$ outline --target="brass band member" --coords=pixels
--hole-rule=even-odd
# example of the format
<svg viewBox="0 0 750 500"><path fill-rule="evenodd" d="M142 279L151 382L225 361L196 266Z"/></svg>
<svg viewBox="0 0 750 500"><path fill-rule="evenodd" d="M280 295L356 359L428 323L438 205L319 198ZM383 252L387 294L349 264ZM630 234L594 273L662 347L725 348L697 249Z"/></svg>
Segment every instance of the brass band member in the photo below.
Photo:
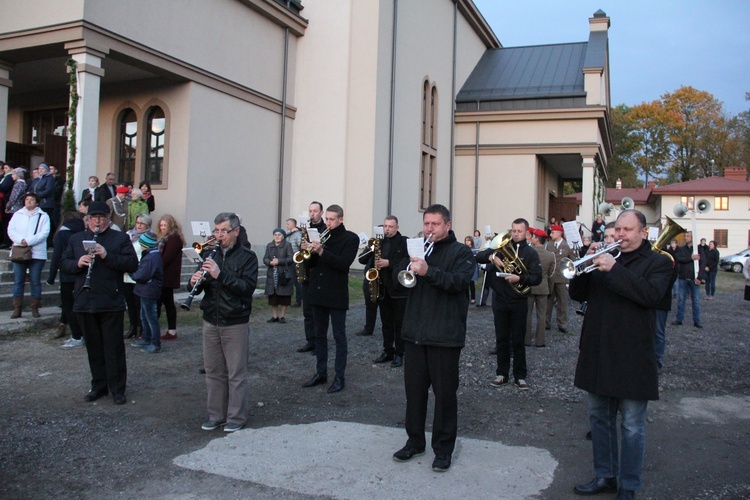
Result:
<svg viewBox="0 0 750 500"><path fill-rule="evenodd" d="M490 248L476 255L476 262L489 264L487 277L490 281L490 287L493 291L492 306L497 346L497 358L496 377L489 383L497 388L509 383L510 364L512 351L514 383L519 390L528 390L525 345L525 332L530 288L521 294L514 285L519 284L528 287L539 285L542 280L542 271L538 253L527 245L526 236L529 226L525 219L520 218L513 221L511 228L510 252L523 264L527 272L520 274L513 273L509 276L498 276L500 269L506 269L505 262L495 253L496 249Z"/></svg>
<svg viewBox="0 0 750 500"><path fill-rule="evenodd" d="M309 276L307 281L302 284L303 294L302 304L303 312L306 343L296 351L299 352L310 352L315 350L315 336L313 314L312 309L307 296L309 292L310 284ZM307 229L313 228L322 233L326 228L326 224L323 220L323 205L317 201L313 201L309 206L308 211L309 219ZM313 248L309 242L301 245L302 249L310 250ZM309 267L307 263L302 264Z"/></svg>
<svg viewBox="0 0 750 500"><path fill-rule="evenodd" d="M405 428L408 436L405 446L393 454L394 461L404 462L423 454L426 448L425 427L429 388L436 394L431 444L435 455L432 465L434 471L443 472L449 469L457 435L457 391L459 383L459 361L461 351L465 344L467 318L469 305L468 286L473 274L475 263L471 249L457 241L451 227L451 212L442 205L432 205L425 210L423 217L423 231L434 244L424 258L414 257L402 260L398 267L403 270L410 264L410 270L416 278L416 285L407 291L406 308L403 325L403 339L405 344L404 375L406 398Z"/></svg>
<svg viewBox="0 0 750 500"><path fill-rule="evenodd" d="M526 325L526 331L525 346L531 346L532 335L535 337L535 347L546 347L545 332L545 323L546 317L547 299L550 289L550 281L555 271L555 258L552 253L544 248L547 237L547 233L541 229L530 228L531 235L530 246L538 252L542 271L542 280L539 285L532 287L529 297L529 301ZM533 335L532 326L532 318L535 305L537 322L535 335Z"/></svg>
<svg viewBox="0 0 750 500"><path fill-rule="evenodd" d="M188 286L189 290L197 285L205 294L200 305L203 315L203 354L206 376L208 421L201 426L203 430L211 431L223 425L225 432L234 432L246 425L248 404L247 383L248 341L248 323L252 308L252 297L257 284L258 265L257 256L239 241L240 223L238 216L233 213L225 212L216 215L213 234L219 246L211 258L207 258L215 248L203 249L202 256L205 260L191 277Z"/></svg>
<svg viewBox="0 0 750 500"><path fill-rule="evenodd" d="M316 374L302 386L311 387L327 382L328 348L327 332L330 321L336 347L335 370L335 380L328 388L327 393L337 393L345 388L345 372L347 360L346 313L349 307L348 280L349 269L356 256L359 245L358 235L345 229L343 208L338 205L331 205L325 211L325 222L328 233L327 239L324 245L317 241L309 243L312 255L308 263L308 290L304 301L310 304L313 314L315 338Z"/></svg>
<svg viewBox="0 0 750 500"><path fill-rule="evenodd" d="M379 270L380 286L382 297L377 303L381 317L383 337L383 352L372 362L377 363L383 363L391 361L391 367L399 367L403 365L404 344L401 335L402 325L406 302L406 289L399 284L394 270L399 262L408 256L406 244L406 240L399 231L398 220L396 216L390 215L385 218L383 225L384 238L381 243L380 258L376 260L373 252L371 259L372 265Z"/></svg>

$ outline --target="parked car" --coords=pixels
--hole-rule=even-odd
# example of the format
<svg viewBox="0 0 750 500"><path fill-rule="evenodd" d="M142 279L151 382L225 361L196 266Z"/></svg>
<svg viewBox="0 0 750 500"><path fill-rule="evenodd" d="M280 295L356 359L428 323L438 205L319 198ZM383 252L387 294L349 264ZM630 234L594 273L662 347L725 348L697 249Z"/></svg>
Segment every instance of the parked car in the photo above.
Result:
<svg viewBox="0 0 750 500"><path fill-rule="evenodd" d="M750 255L750 248L749 248L736 254L727 256L720 259L720 267L725 270L740 273L742 273L745 261Z"/></svg>

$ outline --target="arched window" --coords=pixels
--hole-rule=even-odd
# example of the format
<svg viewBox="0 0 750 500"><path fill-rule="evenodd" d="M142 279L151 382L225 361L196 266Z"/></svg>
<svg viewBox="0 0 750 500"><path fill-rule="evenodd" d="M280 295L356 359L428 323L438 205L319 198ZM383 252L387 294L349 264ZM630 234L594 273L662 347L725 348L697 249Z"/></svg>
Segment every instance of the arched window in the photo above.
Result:
<svg viewBox="0 0 750 500"><path fill-rule="evenodd" d="M435 202L435 198L437 155L437 118L438 96L436 86L425 79L423 84L422 109L421 153L420 176L420 209L423 210Z"/></svg>
<svg viewBox="0 0 750 500"><path fill-rule="evenodd" d="M121 182L135 182L135 175L137 136L138 125L136 115L133 109L127 108L122 112L119 124L119 144L118 161L116 177Z"/></svg>
<svg viewBox="0 0 750 500"><path fill-rule="evenodd" d="M166 125L166 118L163 109L157 106L150 108L147 117L147 135L146 148L147 146L144 178L152 184L158 185L163 183L163 174L165 153Z"/></svg>

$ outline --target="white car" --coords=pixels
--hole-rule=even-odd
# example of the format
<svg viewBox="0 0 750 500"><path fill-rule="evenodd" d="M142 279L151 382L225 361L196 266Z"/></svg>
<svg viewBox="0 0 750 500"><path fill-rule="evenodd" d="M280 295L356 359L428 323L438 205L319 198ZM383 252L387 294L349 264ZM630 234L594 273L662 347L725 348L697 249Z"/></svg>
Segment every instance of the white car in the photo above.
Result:
<svg viewBox="0 0 750 500"><path fill-rule="evenodd" d="M745 262L748 257L750 257L750 247L736 254L728 256L721 258L720 263L720 267L725 270L740 273L742 273Z"/></svg>

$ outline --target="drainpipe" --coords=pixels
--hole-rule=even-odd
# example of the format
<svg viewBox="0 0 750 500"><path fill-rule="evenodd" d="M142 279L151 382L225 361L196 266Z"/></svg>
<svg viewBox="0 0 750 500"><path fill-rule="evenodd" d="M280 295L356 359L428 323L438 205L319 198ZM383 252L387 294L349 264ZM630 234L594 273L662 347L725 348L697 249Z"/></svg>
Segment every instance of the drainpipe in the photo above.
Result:
<svg viewBox="0 0 750 500"><path fill-rule="evenodd" d="M278 173L278 192L277 215L277 220L281 227L282 215L283 182L284 174L285 150L285 128L287 100L287 86L289 35L289 27L284 29L284 44L283 67L282 98L281 113L280 136L279 166ZM289 8L289 0L286 7Z"/></svg>
<svg viewBox="0 0 750 500"><path fill-rule="evenodd" d="M450 156L450 166L449 170L450 174L449 208L453 212L454 184L455 152L455 109L456 87L457 43L457 28L458 2L454 0L453 46L452 75L452 79L451 106L452 110L451 119L451 133Z"/></svg>
<svg viewBox="0 0 750 500"><path fill-rule="evenodd" d="M390 109L389 151L388 180L387 213L392 214L393 185L394 153L395 117L395 95L396 73L397 37L398 7L398 0L394 0L393 5L392 51L391 70Z"/></svg>

